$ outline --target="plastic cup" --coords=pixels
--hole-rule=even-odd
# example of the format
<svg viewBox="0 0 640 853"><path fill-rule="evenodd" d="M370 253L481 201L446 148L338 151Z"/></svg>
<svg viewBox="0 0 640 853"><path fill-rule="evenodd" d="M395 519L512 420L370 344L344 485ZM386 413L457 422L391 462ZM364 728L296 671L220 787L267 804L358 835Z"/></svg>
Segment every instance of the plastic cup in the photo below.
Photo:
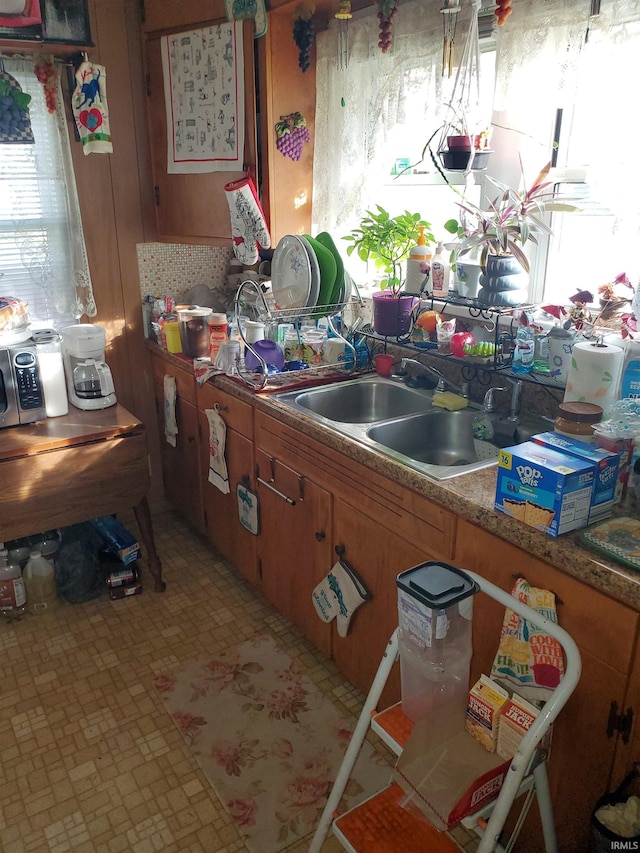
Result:
<svg viewBox="0 0 640 853"><path fill-rule="evenodd" d="M378 354L374 356L374 361L376 372L383 377L387 377L391 375L392 366L394 361L394 355L384 353L382 354Z"/></svg>

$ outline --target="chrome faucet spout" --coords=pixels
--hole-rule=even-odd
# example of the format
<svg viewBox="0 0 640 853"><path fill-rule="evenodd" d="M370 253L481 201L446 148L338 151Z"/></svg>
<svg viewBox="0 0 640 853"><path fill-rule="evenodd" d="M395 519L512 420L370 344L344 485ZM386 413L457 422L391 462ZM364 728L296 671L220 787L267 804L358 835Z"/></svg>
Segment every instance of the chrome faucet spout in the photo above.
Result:
<svg viewBox="0 0 640 853"><path fill-rule="evenodd" d="M509 416L508 415L508 420L513 421L518 421L520 416L521 402L522 398L523 386L522 380L516 380L506 377L512 386L512 391Z"/></svg>
<svg viewBox="0 0 640 853"><path fill-rule="evenodd" d="M416 359L408 358L402 358L400 364L400 370L413 376L431 374L439 379L435 390L444 391L447 387L466 398L469 398L469 384L465 381L459 387L444 376L437 368L425 364Z"/></svg>

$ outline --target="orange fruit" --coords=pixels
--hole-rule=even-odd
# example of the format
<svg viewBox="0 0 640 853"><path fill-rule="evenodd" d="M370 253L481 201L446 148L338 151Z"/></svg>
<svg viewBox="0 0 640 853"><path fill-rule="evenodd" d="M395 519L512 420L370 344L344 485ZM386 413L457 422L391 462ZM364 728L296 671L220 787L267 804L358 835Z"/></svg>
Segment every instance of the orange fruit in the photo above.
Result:
<svg viewBox="0 0 640 853"><path fill-rule="evenodd" d="M419 315L415 323L416 327L430 333L436 331L437 319L440 316L438 312L432 310L428 310Z"/></svg>

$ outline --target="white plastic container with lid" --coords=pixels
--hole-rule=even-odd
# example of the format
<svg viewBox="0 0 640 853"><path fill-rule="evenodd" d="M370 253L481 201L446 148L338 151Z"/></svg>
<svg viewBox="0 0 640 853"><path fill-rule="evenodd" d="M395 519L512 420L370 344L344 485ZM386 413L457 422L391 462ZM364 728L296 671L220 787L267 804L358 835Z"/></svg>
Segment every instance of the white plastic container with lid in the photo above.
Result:
<svg viewBox="0 0 640 853"><path fill-rule="evenodd" d="M66 415L69 408L61 345L62 337L53 329L34 330L32 337L36 345L38 365L44 393L47 418L51 418Z"/></svg>
<svg viewBox="0 0 640 853"><path fill-rule="evenodd" d="M415 246L411 250L407 261L405 290L412 293L420 293L424 288L425 284L428 280L430 269L430 263L432 256L432 250L427 244L426 237L424 236L425 226L419 226L420 235Z"/></svg>
<svg viewBox="0 0 640 853"><path fill-rule="evenodd" d="M442 242L439 242L431 263L431 289L433 297L446 297L449 291L450 265L445 255Z"/></svg>
<svg viewBox="0 0 640 853"><path fill-rule="evenodd" d="M9 558L7 549L0 549L0 616L9 619L20 618L26 611L26 592L21 570L19 563Z"/></svg>
<svg viewBox="0 0 640 853"><path fill-rule="evenodd" d="M227 339L228 323L226 314L220 313L212 313L208 316L209 340L209 356L212 363L214 363L221 344Z"/></svg>
<svg viewBox="0 0 640 853"><path fill-rule="evenodd" d="M38 549L32 551L24 571L24 579L26 587L28 612L34 614L41 614L55 608L58 603L54 569L53 564L43 556Z"/></svg>

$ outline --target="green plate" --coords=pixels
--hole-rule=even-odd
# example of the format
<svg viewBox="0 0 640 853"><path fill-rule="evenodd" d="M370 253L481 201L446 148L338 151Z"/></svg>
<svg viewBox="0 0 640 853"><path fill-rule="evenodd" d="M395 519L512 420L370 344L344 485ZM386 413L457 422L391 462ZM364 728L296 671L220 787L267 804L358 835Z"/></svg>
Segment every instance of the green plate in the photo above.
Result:
<svg viewBox="0 0 640 853"><path fill-rule="evenodd" d="M612 559L631 569L640 570L640 520L629 517L619 517L610 519L583 530L578 537L580 544Z"/></svg>
<svg viewBox="0 0 640 853"><path fill-rule="evenodd" d="M328 232L321 232L317 235L316 240L328 249L332 254L336 262L337 270L335 284L329 305L343 302L345 298L345 278L344 263L332 237Z"/></svg>
<svg viewBox="0 0 640 853"><path fill-rule="evenodd" d="M322 316L322 310L332 303L332 298L336 281L337 267L336 262L331 252L324 245L305 233L304 237L310 244L317 258L320 270L320 290L317 302L317 309L319 310L312 315L317 317Z"/></svg>

